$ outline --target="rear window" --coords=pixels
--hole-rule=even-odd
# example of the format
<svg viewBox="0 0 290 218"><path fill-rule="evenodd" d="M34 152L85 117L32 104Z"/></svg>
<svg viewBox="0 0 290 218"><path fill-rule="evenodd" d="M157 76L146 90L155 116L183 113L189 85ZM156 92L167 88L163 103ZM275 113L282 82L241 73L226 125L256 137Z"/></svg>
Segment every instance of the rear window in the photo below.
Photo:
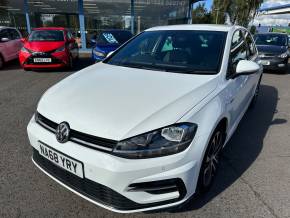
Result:
<svg viewBox="0 0 290 218"><path fill-rule="evenodd" d="M28 40L31 41L64 41L64 34L62 30L34 30L36 31L32 31L32 33L30 35Z"/></svg>

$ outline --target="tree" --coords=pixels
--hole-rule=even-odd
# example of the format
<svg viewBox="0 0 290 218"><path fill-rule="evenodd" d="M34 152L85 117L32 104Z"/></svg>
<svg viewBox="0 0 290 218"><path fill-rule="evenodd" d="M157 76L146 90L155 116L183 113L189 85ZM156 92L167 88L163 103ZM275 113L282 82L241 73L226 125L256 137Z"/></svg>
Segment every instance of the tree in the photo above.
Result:
<svg viewBox="0 0 290 218"><path fill-rule="evenodd" d="M262 2L262 0L214 0L212 11L213 15L214 23L220 23L220 24L224 23L224 13L228 13L230 17L233 24L236 24L241 25L247 27L250 21L256 16L257 10L260 6Z"/></svg>
<svg viewBox="0 0 290 218"><path fill-rule="evenodd" d="M207 9L205 7L205 3L199 3L192 11L192 23L195 24L206 24L211 23L211 13L207 11Z"/></svg>

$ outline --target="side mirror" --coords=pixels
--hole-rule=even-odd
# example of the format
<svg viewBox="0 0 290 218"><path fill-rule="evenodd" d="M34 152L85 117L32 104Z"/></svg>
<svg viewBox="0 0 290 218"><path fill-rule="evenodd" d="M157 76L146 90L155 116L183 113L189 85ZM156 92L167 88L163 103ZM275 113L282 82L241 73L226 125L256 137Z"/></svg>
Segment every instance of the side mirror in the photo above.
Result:
<svg viewBox="0 0 290 218"><path fill-rule="evenodd" d="M91 39L90 41L91 45L95 45L96 44L96 40L95 39Z"/></svg>
<svg viewBox="0 0 290 218"><path fill-rule="evenodd" d="M112 51L108 53L106 57L107 57L111 56L114 52L115 51Z"/></svg>
<svg viewBox="0 0 290 218"><path fill-rule="evenodd" d="M1 40L1 42L5 42L9 41L9 38L1 38L0 42Z"/></svg>
<svg viewBox="0 0 290 218"><path fill-rule="evenodd" d="M22 43L25 43L26 42L26 38L22 38L20 39Z"/></svg>
<svg viewBox="0 0 290 218"><path fill-rule="evenodd" d="M247 60L242 60L240 61L239 61L236 68L236 72L234 77L237 77L241 75L249 75L257 72L260 68L260 66L255 62Z"/></svg>

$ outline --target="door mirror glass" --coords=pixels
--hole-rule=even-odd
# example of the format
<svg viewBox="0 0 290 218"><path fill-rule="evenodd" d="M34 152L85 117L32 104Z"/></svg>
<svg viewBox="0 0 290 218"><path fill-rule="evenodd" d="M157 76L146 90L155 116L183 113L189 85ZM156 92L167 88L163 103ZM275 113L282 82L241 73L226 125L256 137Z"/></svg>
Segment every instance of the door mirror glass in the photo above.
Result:
<svg viewBox="0 0 290 218"><path fill-rule="evenodd" d="M9 41L9 38L1 38L1 42L5 42Z"/></svg>
<svg viewBox="0 0 290 218"><path fill-rule="evenodd" d="M240 75L247 75L252 74L256 72L260 69L260 67L256 62L247 60L242 60L238 62L236 69L235 77L239 76Z"/></svg>

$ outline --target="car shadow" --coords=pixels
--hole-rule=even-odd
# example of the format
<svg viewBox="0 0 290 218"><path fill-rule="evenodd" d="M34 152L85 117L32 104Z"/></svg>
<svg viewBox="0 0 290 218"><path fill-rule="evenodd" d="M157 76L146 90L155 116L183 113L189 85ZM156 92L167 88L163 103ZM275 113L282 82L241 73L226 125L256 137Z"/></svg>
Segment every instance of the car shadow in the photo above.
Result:
<svg viewBox="0 0 290 218"><path fill-rule="evenodd" d="M196 210L201 208L229 187L252 165L259 155L263 147L263 141L268 130L271 125L278 125L286 123L287 120L278 118L273 120L274 115L277 111L276 107L278 100L278 90L271 86L261 85L261 90L255 109L249 109L243 118L234 134L224 149L220 166L216 177L214 183L209 192L201 196L192 199L181 207L168 211L174 213Z"/></svg>
<svg viewBox="0 0 290 218"><path fill-rule="evenodd" d="M14 70L21 69L20 63L19 63L18 59L14 59L16 60L12 60L10 61L5 63L3 69L0 70L5 71Z"/></svg>

